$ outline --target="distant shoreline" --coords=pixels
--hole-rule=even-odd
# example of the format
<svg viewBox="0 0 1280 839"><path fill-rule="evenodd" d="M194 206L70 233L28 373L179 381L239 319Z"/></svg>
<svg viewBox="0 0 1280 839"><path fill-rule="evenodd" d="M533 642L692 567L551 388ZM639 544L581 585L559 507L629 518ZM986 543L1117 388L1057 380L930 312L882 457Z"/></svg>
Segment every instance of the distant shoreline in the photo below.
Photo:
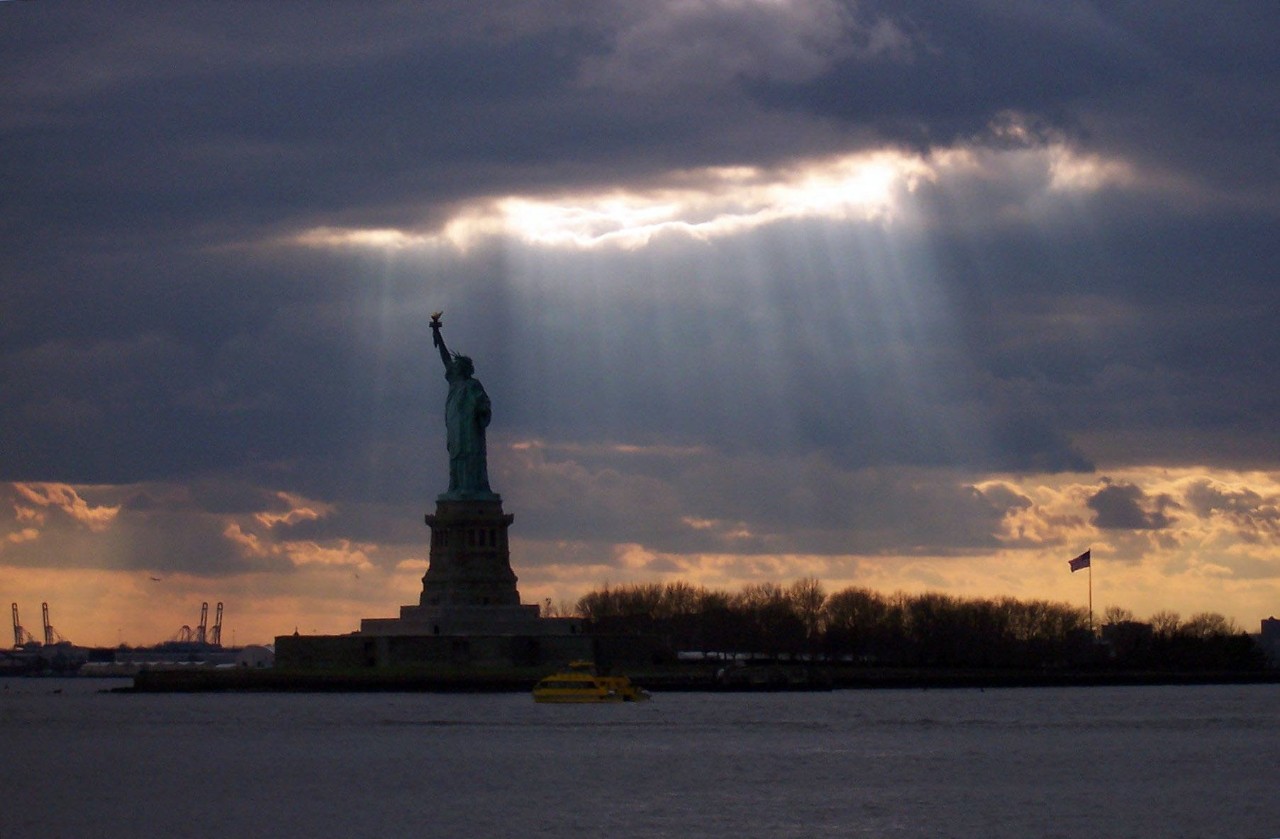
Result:
<svg viewBox="0 0 1280 839"><path fill-rule="evenodd" d="M1222 672L969 670L884 668L813 668L791 666L756 669L750 678L727 679L711 667L677 667L625 670L637 684L654 692L763 692L841 690L1007 688L1251 684L1280 684L1280 671ZM425 670L299 671L265 669L194 669L154 670L138 673L131 687L116 688L113 692L134 693L251 692L399 692L492 693L528 692L546 671L512 670L431 671Z"/></svg>

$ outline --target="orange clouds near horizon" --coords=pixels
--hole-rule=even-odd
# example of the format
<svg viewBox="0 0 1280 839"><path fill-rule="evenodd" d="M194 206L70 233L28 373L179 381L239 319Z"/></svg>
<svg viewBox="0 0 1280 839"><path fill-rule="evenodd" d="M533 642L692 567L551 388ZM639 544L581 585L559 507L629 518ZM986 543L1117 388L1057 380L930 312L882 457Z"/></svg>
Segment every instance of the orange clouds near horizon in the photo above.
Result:
<svg viewBox="0 0 1280 839"><path fill-rule="evenodd" d="M1130 609L1140 618L1168 609L1182 614L1218 611L1249 632L1280 608L1280 577L1275 560L1280 539L1280 475L1264 472L1149 468L1117 470L1104 475L992 476L958 485L998 500L1004 513L993 519L992 547L919 548L906 544L873 552L708 550L720 522L687 515L673 524L691 532L689 548L608 541L584 529L554 539L519 533L525 511L515 502L512 559L524 602L566 604L606 584L680 581L733 592L748 584L817 577L829 593L854 585L888 593L934 591L965 597L1009 596L1086 604L1085 578L1069 572L1065 561L1087 547L1092 549L1095 612L1114 606ZM126 502L138 487L13 484L0 532L0 597L19 604L24 626L38 636L41 602L50 603L52 622L61 635L81 645L152 644L173 638L183 625L195 626L201 602L225 602L224 643L269 643L274 636L295 631L344 634L358 629L360 618L393 616L401 605L417 602L428 542L387 544L339 537L297 539L277 526L287 520L307 522L339 512L340 504L262 493L269 507L238 512L131 510ZM731 529L779 530L778 523L731 522ZM584 490L592 479L590 467L573 472ZM173 534L199 521L196 540ZM216 561L171 552L199 550ZM549 510L528 511L545 519Z"/></svg>

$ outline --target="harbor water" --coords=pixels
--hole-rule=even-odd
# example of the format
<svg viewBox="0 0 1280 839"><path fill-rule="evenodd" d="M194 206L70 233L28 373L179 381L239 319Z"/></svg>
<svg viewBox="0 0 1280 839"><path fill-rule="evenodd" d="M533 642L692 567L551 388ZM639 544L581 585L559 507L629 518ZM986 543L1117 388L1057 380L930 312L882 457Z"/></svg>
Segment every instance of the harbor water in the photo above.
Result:
<svg viewBox="0 0 1280 839"><path fill-rule="evenodd" d="M847 691L789 694L660 693L649 703L588 706L539 705L525 694L246 694L138 695L99 692L125 682L12 678L0 690L0 782L5 790L0 829L2 839L77 837L676 837L703 836L790 837L1280 837L1280 685L975 690Z"/></svg>

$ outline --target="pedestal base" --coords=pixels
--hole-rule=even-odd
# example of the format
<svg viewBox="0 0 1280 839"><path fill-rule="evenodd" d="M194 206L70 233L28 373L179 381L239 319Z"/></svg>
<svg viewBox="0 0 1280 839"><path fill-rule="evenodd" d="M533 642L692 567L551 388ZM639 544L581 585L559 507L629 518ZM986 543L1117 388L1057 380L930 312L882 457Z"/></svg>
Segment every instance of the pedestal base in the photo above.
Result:
<svg viewBox="0 0 1280 839"><path fill-rule="evenodd" d="M435 514L424 517L432 532L429 564L418 606L401 606L399 619L363 619L359 634L377 636L512 636L541 637L579 634L583 623L577 619L540 619L537 605L522 605L510 563L507 531L515 517L504 513L499 495L488 498L438 498Z"/></svg>
<svg viewBox="0 0 1280 839"><path fill-rule="evenodd" d="M424 517L431 531L429 568L423 578L423 590L418 604L422 607L520 607L520 598L516 586L517 578L510 566L508 529L515 517L503 512L501 498L489 499L438 499L435 514Z"/></svg>
<svg viewBox="0 0 1280 839"><path fill-rule="evenodd" d="M467 636L474 635L522 635L535 636L576 634L581 631L581 621L574 619L542 619L537 605L503 606L402 606L399 619L365 619L361 621L360 634L367 635Z"/></svg>

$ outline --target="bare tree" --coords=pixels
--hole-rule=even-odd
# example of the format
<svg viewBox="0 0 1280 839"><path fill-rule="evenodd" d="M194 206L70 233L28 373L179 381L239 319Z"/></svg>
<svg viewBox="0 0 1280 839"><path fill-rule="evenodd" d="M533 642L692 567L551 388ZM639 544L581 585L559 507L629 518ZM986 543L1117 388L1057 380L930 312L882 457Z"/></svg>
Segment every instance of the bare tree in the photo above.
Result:
<svg viewBox="0 0 1280 839"><path fill-rule="evenodd" d="M1217 613L1203 612L1194 615L1182 626L1181 633L1189 637L1201 639L1237 635L1241 632L1239 628L1232 619L1227 618Z"/></svg>
<svg viewBox="0 0 1280 839"><path fill-rule="evenodd" d="M1156 637L1166 640L1175 636L1180 629L1181 621L1179 613L1168 610L1162 610L1155 613L1150 617L1149 621L1153 628L1153 632Z"/></svg>
<svg viewBox="0 0 1280 839"><path fill-rule="evenodd" d="M793 609L803 624L807 642L811 648L815 645L823 629L823 610L827 597L826 593L820 581L816 578L808 577L797 580L789 587L787 594Z"/></svg>
<svg viewBox="0 0 1280 839"><path fill-rule="evenodd" d="M1104 625L1114 625L1135 621L1134 613L1130 610L1119 606L1108 606L1103 613L1103 621Z"/></svg>

